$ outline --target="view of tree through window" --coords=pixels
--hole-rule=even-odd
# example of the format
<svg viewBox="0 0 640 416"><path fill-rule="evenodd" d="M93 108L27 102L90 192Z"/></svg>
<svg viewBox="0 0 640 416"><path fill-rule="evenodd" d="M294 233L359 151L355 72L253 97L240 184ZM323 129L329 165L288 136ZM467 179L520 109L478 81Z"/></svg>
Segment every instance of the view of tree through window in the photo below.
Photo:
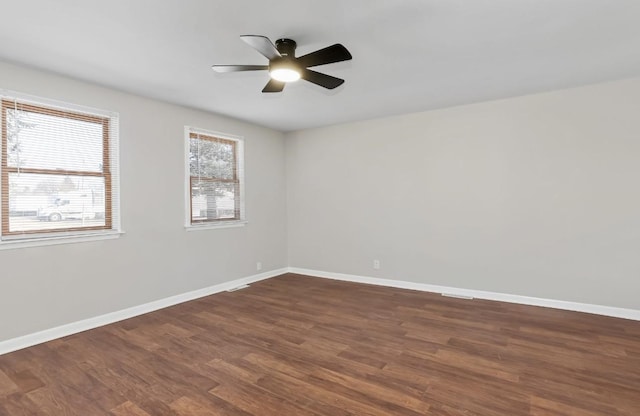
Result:
<svg viewBox="0 0 640 416"><path fill-rule="evenodd" d="M1 177L2 181L2 235L11 235L106 229L111 228L111 176L109 170L109 118L67 111L14 101L2 100L2 134L3 144Z"/></svg>
<svg viewBox="0 0 640 416"><path fill-rule="evenodd" d="M189 138L189 156L190 184L191 196L190 200L192 224L240 219L240 182L238 170L238 142L202 134L190 133Z"/></svg>

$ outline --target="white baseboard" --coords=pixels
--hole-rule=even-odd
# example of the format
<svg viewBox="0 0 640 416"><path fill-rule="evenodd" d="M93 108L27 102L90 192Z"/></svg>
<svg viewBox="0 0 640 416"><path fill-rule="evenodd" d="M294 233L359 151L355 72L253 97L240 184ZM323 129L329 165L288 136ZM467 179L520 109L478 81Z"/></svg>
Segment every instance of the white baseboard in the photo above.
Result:
<svg viewBox="0 0 640 416"><path fill-rule="evenodd" d="M430 292L466 298L473 298L544 307L581 312L640 321L640 310L629 309L598 305L556 300L508 294L450 287L403 281L337 273L289 267L288 271L292 273L330 279L398 288Z"/></svg>
<svg viewBox="0 0 640 416"><path fill-rule="evenodd" d="M151 302L79 321L0 342L0 355L84 331L116 322L178 304L224 291L280 275L288 272L287 267L223 283Z"/></svg>

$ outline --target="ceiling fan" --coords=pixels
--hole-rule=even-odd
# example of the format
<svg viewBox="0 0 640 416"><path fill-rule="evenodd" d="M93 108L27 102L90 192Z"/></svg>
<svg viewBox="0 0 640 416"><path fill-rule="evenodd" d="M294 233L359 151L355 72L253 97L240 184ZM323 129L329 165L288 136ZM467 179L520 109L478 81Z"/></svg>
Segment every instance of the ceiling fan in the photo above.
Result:
<svg viewBox="0 0 640 416"><path fill-rule="evenodd" d="M262 91L264 93L273 93L282 91L286 83L302 79L328 89L333 89L344 83L343 79L338 78L308 69L310 67L350 60L352 57L348 50L341 44L335 44L299 57L295 57L296 41L286 38L278 39L274 45L267 37L258 35L244 35L239 37L269 60L268 65L213 65L212 69L219 73L230 72L264 70L268 70L271 78Z"/></svg>

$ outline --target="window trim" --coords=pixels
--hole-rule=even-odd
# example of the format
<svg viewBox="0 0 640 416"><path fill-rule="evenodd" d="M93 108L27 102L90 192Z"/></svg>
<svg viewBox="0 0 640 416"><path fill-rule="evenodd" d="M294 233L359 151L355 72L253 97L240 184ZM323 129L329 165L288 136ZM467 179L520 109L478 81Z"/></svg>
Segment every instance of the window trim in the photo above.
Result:
<svg viewBox="0 0 640 416"><path fill-rule="evenodd" d="M244 137L189 126L185 126L183 139L185 152L184 156L185 168L184 176L185 178L185 221L184 226L187 231L213 229L241 227L247 224L245 213L245 191L244 168ZM192 135L201 135L211 139L215 139L234 143L234 180L225 180L227 181L237 183L239 188L239 197L236 201L239 205L239 218L210 220L192 221L192 213L191 184L192 180L190 168L190 140ZM216 179L216 181L226 181L222 179Z"/></svg>
<svg viewBox="0 0 640 416"><path fill-rule="evenodd" d="M0 105L2 125L0 137L0 249L90 241L116 238L125 233L121 229L120 220L119 135L119 114L117 113L50 99L43 98L8 90L0 89ZM81 171L65 171L34 168L21 168L19 172L41 174L63 174L103 177L105 181L105 226L75 227L47 230L10 231L3 218L8 218L9 196L5 198L3 190L8 189L9 174L16 169L8 166L7 135L4 111L14 107L14 102L18 102L24 108L31 112L102 124L103 128L103 172Z"/></svg>
<svg viewBox="0 0 640 416"><path fill-rule="evenodd" d="M77 233L65 235L50 236L35 236L31 235L28 239L23 238L19 239L15 238L11 239L7 239L0 241L0 251L23 248L32 247L89 242L116 239L126 234L122 231L110 230L103 230L99 232L83 233Z"/></svg>

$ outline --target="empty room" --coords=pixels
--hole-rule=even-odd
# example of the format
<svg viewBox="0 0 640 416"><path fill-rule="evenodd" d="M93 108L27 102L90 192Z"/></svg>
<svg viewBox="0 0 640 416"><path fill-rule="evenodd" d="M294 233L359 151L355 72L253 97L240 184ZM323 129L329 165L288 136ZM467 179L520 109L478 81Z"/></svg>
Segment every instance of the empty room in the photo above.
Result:
<svg viewBox="0 0 640 416"><path fill-rule="evenodd" d="M640 2L636 0L451 0L247 1L166 0L60 1L32 0L0 4L0 416L640 416Z"/></svg>

